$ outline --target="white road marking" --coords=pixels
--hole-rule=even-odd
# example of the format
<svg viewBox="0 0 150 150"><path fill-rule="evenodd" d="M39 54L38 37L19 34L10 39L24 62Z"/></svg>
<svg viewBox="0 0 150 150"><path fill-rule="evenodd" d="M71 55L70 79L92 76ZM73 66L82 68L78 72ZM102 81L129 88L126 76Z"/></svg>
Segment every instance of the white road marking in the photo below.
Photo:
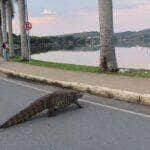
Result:
<svg viewBox="0 0 150 150"><path fill-rule="evenodd" d="M87 103L94 105L107 108L108 109L119 111L131 114L139 116L146 118L150 118L150 115L145 114L141 113L139 113L132 111L128 110L115 107L108 105L100 104L102 103L97 103L85 100L83 100L83 99L79 101Z"/></svg>
<svg viewBox="0 0 150 150"><path fill-rule="evenodd" d="M105 105L103 104L90 101L81 99L79 99L79 101L90 104L106 108L112 110L119 111L127 113L138 116L146 118L150 118L150 115L144 114L145 113L140 113L124 109L118 108L119 107L114 107L109 105ZM33 89L38 91L47 93L51 93L51 91L43 90L43 89L32 86L25 84L15 81L1 77L0 78L2 80L13 84L17 84L16 85L25 87Z"/></svg>
<svg viewBox="0 0 150 150"><path fill-rule="evenodd" d="M51 93L51 91L43 90L43 89L32 86L22 83L8 79L1 77L0 78L1 80L11 83L16 84L16 85L25 87L33 89L38 91L47 93Z"/></svg>

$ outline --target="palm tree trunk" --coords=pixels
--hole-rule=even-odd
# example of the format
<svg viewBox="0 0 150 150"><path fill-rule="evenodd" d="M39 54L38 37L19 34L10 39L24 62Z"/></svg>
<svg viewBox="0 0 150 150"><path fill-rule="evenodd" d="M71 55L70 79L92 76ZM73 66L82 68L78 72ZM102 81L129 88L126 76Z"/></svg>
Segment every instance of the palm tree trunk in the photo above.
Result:
<svg viewBox="0 0 150 150"><path fill-rule="evenodd" d="M27 39L27 35L24 27L26 20L25 5L25 0L18 0L19 14L20 25L21 37L21 56L22 60L29 60L29 52Z"/></svg>
<svg viewBox="0 0 150 150"><path fill-rule="evenodd" d="M9 0L8 2L7 0L6 4L6 8L7 20L8 31L9 43L10 53L10 57L14 57L14 50L13 35L12 20L13 15L12 12L12 8L10 7L12 7Z"/></svg>
<svg viewBox="0 0 150 150"><path fill-rule="evenodd" d="M3 40L2 35L3 37L2 33L1 22L0 20L0 22L0 45L2 45Z"/></svg>
<svg viewBox="0 0 150 150"><path fill-rule="evenodd" d="M1 21L1 17L0 18L0 45L1 45L2 45L3 40L2 35L2 29L1 24L2 26ZM2 47L0 46L0 54L2 55ZM1 12L0 11L0 16L1 16Z"/></svg>
<svg viewBox="0 0 150 150"><path fill-rule="evenodd" d="M6 0L0 0L1 6L1 14L2 28L2 32L3 42L6 42L7 41L7 37L6 24Z"/></svg>
<svg viewBox="0 0 150 150"><path fill-rule="evenodd" d="M113 41L114 30L113 27L113 11L112 0L99 0L99 12L100 30L100 44L101 48L100 61L100 67L101 67L103 71L114 72L112 71L117 71L117 64L115 52L115 47Z"/></svg>

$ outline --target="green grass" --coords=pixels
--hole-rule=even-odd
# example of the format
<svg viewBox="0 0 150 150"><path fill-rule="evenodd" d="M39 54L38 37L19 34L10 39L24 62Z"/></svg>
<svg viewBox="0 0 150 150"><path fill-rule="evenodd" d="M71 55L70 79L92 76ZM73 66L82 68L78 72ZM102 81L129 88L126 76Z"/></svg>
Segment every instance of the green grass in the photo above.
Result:
<svg viewBox="0 0 150 150"><path fill-rule="evenodd" d="M51 62L47 62L36 60L31 60L30 62L26 61L22 61L20 57L15 57L17 58L13 58L12 61L22 63L38 66L52 68L56 68L66 70L68 70L82 72L98 73L102 73L102 70L98 67L89 66L79 65L69 64L57 63ZM131 70L127 71L114 73L107 73L105 74L113 75L117 75L126 76L135 77L150 78L150 71L138 70Z"/></svg>
<svg viewBox="0 0 150 150"><path fill-rule="evenodd" d="M116 73L119 75L127 76L134 77L139 77L146 78L150 78L150 71L142 70L129 70L131 71L126 71L122 73L120 72Z"/></svg>
<svg viewBox="0 0 150 150"><path fill-rule="evenodd" d="M15 57L17 58L14 58L11 60L17 62L22 63L29 64L37 66L46 67L56 68L66 70L76 71L83 72L99 73L101 72L100 68L98 67L86 66L82 65L66 64L61 63L47 62L36 60L31 60L30 62L26 61L22 61L20 57Z"/></svg>

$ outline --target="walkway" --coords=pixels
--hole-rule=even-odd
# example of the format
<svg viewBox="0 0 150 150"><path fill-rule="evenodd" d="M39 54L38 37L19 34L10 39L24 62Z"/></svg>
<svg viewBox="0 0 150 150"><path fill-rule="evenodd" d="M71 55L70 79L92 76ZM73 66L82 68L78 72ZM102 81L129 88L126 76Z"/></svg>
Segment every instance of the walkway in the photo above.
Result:
<svg viewBox="0 0 150 150"><path fill-rule="evenodd" d="M150 79L146 78L142 78L130 77L114 75L99 74L95 73L73 72L73 71L62 70L54 68L46 68L37 66L33 66L25 64L18 63L12 62L1 62L0 67L1 68L9 69L13 71L29 74L30 74L47 78L54 80L74 82L83 83L104 87L108 87L109 88L125 90L133 92L137 92L141 93L150 94Z"/></svg>

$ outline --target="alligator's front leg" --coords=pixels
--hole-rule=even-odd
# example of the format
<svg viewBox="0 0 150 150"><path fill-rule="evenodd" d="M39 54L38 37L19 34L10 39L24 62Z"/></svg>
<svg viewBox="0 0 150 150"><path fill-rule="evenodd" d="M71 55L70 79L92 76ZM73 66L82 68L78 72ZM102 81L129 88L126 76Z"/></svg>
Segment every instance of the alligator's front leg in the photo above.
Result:
<svg viewBox="0 0 150 150"><path fill-rule="evenodd" d="M56 115L55 111L56 113L54 105L53 105L49 107L51 108L48 109L48 117L56 116Z"/></svg>
<svg viewBox="0 0 150 150"><path fill-rule="evenodd" d="M80 105L78 101L75 101L77 102L73 102L80 108L82 108L84 107Z"/></svg>

